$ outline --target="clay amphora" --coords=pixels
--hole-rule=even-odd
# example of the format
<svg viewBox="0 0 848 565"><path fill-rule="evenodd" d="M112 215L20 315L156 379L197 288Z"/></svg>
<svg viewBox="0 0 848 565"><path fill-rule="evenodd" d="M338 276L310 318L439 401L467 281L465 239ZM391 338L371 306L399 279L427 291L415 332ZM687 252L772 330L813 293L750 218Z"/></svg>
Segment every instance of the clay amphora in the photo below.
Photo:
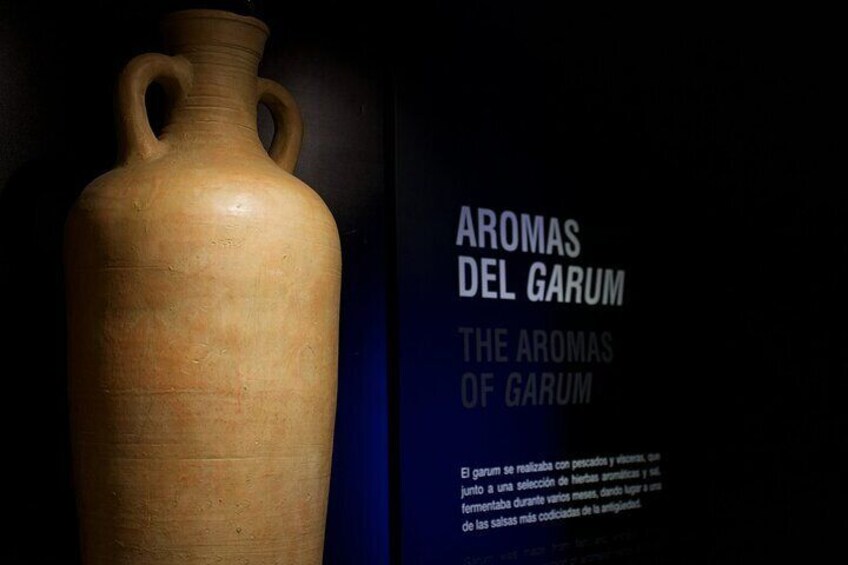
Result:
<svg viewBox="0 0 848 565"><path fill-rule="evenodd" d="M118 110L122 153L118 166L89 184L68 217L65 245L72 439L83 557L85 565L198 564L320 564L322 556L336 399L340 268L338 228L321 198L292 174L300 147L301 121L293 99L280 85L256 76L268 29L260 20L219 11L191 10L173 13L163 23L167 45L175 55L148 54L132 59L119 79ZM160 137L153 134L145 110L145 91L153 80L164 86L173 107ZM266 103L275 119L276 131L269 157L257 134L257 104Z"/></svg>

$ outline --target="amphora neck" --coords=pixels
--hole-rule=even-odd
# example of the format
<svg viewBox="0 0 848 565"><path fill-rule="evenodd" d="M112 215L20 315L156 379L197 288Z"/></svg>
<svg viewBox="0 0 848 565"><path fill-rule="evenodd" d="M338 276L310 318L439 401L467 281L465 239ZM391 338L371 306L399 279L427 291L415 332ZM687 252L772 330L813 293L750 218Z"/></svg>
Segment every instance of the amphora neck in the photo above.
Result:
<svg viewBox="0 0 848 565"><path fill-rule="evenodd" d="M193 143L236 142L239 138L261 147L257 131L257 71L269 31L266 25L257 19L216 10L186 10L173 13L165 19L163 25L166 47L171 54L183 56L191 63L192 73L191 85L183 99L176 102L162 136L175 141L188 138Z"/></svg>

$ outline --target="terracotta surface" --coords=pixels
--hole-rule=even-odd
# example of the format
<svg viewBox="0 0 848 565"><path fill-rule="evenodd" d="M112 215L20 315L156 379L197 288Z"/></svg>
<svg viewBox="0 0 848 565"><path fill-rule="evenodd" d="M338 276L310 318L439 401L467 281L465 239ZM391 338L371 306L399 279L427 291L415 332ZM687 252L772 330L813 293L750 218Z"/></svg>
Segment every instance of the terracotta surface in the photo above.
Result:
<svg viewBox="0 0 848 565"><path fill-rule="evenodd" d="M171 56L148 54L132 60L120 78L118 97L119 131L123 149L120 164L87 186L69 217L66 234L70 391L75 468L84 564L320 564L322 553L336 398L340 253L337 228L321 198L291 174L300 147L301 123L294 101L281 86L255 76L268 30L259 20L216 11L192 10L171 15L163 27ZM159 140L152 134L144 106L144 92L154 79L164 85L174 108ZM278 128L270 158L257 137L256 113L259 100L271 107Z"/></svg>

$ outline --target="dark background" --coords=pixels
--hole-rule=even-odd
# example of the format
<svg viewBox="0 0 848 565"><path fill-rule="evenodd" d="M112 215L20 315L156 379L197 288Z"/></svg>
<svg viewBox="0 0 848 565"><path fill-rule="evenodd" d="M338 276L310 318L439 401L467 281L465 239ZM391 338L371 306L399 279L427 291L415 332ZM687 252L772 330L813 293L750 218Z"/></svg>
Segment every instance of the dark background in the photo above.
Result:
<svg viewBox="0 0 848 565"><path fill-rule="evenodd" d="M261 73L288 86L302 106L308 132L297 173L326 199L339 224L345 260L340 397L326 555L328 563L388 563L402 526L389 517L390 466L401 448L394 430L393 379L385 380L397 347L393 269L408 258L393 256L395 231L404 219L393 215L399 167L416 159L417 147L397 138L397 123L436 123L442 132L455 117L457 139L473 139L478 126L525 152L515 163L495 163L517 177L519 163L545 162L544 170L527 171L528 177L557 185L560 166L573 178L623 181L611 206L628 219L632 260L653 279L639 288L637 317L645 357L654 356L662 370L663 429L669 490L665 542L654 559L672 563L743 563L792 558L805 563L824 556L848 532L841 489L846 448L842 385L848 373L845 294L847 257L845 177L837 171L843 97L835 15L808 11L591 10L566 7L562 15L541 3L415 3L404 17L375 2L267 3L262 14L273 29ZM74 563L77 548L67 440L64 358L64 327L60 252L62 226L67 209L85 185L115 162L112 93L117 73L134 54L161 49L156 21L174 2L92 2L56 8L4 0L0 4L0 299L5 395L7 547L4 553L15 563ZM455 171L457 186L472 173L458 151L440 167ZM432 111L410 101L408 86L426 83ZM476 109L467 120L451 99ZM165 103L151 93L152 115Z"/></svg>

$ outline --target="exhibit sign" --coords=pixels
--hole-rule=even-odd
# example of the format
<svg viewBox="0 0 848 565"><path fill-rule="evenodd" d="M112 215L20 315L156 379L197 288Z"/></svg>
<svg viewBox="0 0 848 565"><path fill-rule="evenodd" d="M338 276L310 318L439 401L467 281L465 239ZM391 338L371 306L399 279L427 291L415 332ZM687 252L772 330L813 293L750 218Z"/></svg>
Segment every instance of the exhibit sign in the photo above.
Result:
<svg viewBox="0 0 848 565"><path fill-rule="evenodd" d="M561 154L548 146L535 151L550 124L544 112L556 115L554 106L540 106L520 122L499 121L499 108L484 98L495 80L432 64L402 78L398 92L397 133L398 432L399 558L404 565L447 563L572 563L624 559L630 562L655 555L667 487L662 434L661 373L643 350L650 307L640 295L654 276L649 266L640 262L637 233L642 219L633 202L626 171L615 168L597 169L594 159L566 159L579 131L559 139ZM448 83L463 86L444 93L435 85Z"/></svg>

